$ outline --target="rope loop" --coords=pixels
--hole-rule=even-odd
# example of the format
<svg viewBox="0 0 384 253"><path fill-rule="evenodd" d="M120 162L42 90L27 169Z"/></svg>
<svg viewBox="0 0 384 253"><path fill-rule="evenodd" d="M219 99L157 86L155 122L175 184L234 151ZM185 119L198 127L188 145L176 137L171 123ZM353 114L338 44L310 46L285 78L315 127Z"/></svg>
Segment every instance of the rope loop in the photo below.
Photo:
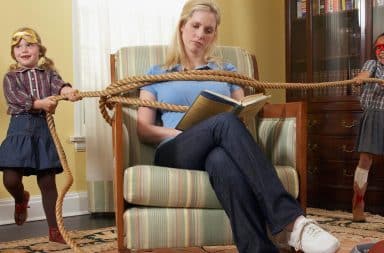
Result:
<svg viewBox="0 0 384 253"><path fill-rule="evenodd" d="M331 87L337 87L350 85L356 86L363 82L368 83L378 83L384 86L384 80L375 78L359 79L358 81L353 79L340 81L312 83L287 83L267 82L259 81L238 73L225 71L213 70L191 70L193 71L175 72L158 75L148 75L128 77L117 81L111 84L102 91L88 91L79 92L80 98L93 97L99 97L99 109L103 117L109 125L112 125L113 120L108 111L112 111L114 103L122 103L132 107L143 106L166 110L183 112L187 110L189 106L183 106L164 103L155 101L141 100L137 98L138 89L144 86L157 82L177 80L192 81L215 81L231 83L244 87L248 87L260 89L320 89ZM65 240L72 249L76 252L83 252L70 237L64 226L62 212L63 199L73 183L73 177L70 169L68 165L65 153L56 131L53 115L47 112L46 119L59 156L60 161L64 171L67 175L67 179L63 188L59 193L58 199L56 203L56 216L59 230ZM59 95L54 97L55 101L66 100L65 96Z"/></svg>

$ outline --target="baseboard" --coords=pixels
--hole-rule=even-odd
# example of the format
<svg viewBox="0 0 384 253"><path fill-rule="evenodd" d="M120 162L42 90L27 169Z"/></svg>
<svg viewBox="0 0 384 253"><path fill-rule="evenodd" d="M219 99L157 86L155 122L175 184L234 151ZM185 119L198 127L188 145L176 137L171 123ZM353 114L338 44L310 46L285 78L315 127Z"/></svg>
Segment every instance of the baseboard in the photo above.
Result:
<svg viewBox="0 0 384 253"><path fill-rule="evenodd" d="M63 217L74 216L79 215L88 214L88 196L87 192L79 192L75 193L70 193L66 194L63 203ZM0 199L0 225L10 224L14 224L14 200L11 198L7 199ZM45 216L42 205L42 200L40 194L35 196L31 196L29 203L30 208L28 208L28 221L44 220Z"/></svg>

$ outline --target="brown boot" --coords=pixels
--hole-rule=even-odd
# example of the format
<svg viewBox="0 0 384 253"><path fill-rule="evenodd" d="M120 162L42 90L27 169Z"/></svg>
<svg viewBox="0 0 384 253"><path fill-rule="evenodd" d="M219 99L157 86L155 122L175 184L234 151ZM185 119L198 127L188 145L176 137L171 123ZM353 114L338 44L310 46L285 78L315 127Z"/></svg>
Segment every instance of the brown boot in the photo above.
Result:
<svg viewBox="0 0 384 253"><path fill-rule="evenodd" d="M62 244L66 244L66 242L62 236L58 228L50 227L49 230L49 241L54 242L60 243Z"/></svg>
<svg viewBox="0 0 384 253"><path fill-rule="evenodd" d="M362 188L359 188L358 184L355 181L353 186L354 192L352 202L352 207L353 221L356 222L365 222L366 220L366 218L364 212L364 196L366 191L367 185L367 183L364 184Z"/></svg>

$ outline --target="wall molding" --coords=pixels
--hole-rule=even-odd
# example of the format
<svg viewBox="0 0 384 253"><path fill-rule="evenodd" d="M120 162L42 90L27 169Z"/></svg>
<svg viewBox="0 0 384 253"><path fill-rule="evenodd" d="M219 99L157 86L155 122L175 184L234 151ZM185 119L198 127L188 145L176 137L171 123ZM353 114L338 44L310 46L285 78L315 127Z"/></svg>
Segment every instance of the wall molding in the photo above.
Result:
<svg viewBox="0 0 384 253"><path fill-rule="evenodd" d="M87 192L76 192L72 193L66 193L63 203L63 217L66 217L79 215L88 214L88 196ZM0 199L0 225L10 224L14 224L14 202L13 198L8 198L6 199ZM29 203L30 208L28 208L28 217L27 222L31 221L42 220L46 220L45 215L43 210L42 203L41 195L31 196Z"/></svg>

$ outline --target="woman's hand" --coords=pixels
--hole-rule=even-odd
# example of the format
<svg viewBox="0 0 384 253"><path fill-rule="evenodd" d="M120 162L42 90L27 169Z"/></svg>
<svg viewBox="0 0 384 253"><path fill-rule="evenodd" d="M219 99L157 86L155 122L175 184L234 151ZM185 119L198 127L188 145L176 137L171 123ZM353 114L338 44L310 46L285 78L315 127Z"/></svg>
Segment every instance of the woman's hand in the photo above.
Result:
<svg viewBox="0 0 384 253"><path fill-rule="evenodd" d="M137 114L137 131L139 139L144 143L157 145L163 140L167 138L176 136L182 132L176 129L170 128L164 128L166 127L156 125L156 109L148 107L139 107ZM154 95L148 91L144 90L140 90L140 99L150 101L156 101Z"/></svg>
<svg viewBox="0 0 384 253"><path fill-rule="evenodd" d="M243 88L239 88L241 89L238 89L232 92L231 95L232 98L237 100L239 101L244 98L245 94Z"/></svg>

